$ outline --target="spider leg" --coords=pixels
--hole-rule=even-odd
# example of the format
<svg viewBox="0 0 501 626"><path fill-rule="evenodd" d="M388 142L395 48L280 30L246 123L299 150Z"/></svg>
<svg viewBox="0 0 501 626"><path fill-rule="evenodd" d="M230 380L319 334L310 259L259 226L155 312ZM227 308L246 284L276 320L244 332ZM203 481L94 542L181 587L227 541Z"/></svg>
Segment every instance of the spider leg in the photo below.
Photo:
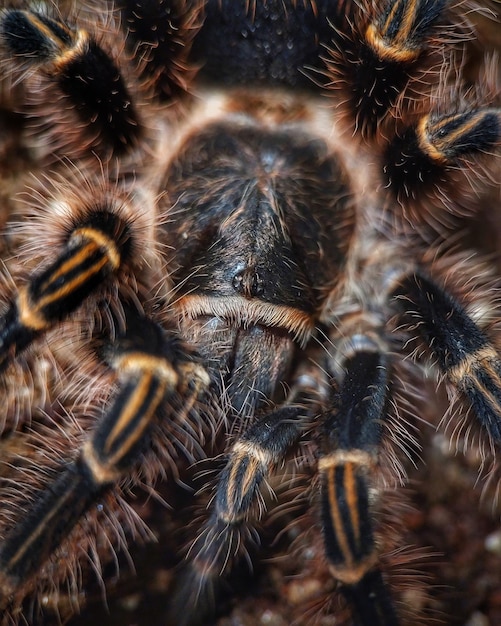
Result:
<svg viewBox="0 0 501 626"><path fill-rule="evenodd" d="M129 90L114 60L95 38L82 28L74 28L41 12L7 9L0 12L0 43L4 62L14 74L21 71L21 76L30 78L35 74L43 84L50 83L60 95L59 101L52 96L50 102L40 102L40 109L45 109L57 102L56 116L71 109L73 117L67 127L73 133L80 134L103 155L109 151L116 156L127 151L138 141L142 127Z"/></svg>
<svg viewBox="0 0 501 626"><path fill-rule="evenodd" d="M378 565L378 553L372 524L373 510L369 493L372 484L371 475L376 466L386 418L390 370L387 349L382 339L372 332L362 332L350 336L341 342L341 348L336 357L338 370L343 372L338 395L334 409L329 411L323 425L324 443L322 454L319 460L319 470L321 481L321 506L324 541L330 572L341 584L341 590L348 600L358 623L367 626L391 626L399 623L391 597Z"/></svg>
<svg viewBox="0 0 501 626"><path fill-rule="evenodd" d="M189 551L189 562L175 592L171 612L172 622L178 624L198 624L202 618L212 613L224 580L228 578L235 565L245 558L249 544L253 540L254 526L264 513L265 505L261 490L277 466L301 437L312 414L312 393L316 391L317 380L303 367L286 403L256 420L246 432L238 438L227 455L227 462L219 476L210 508L210 513ZM180 606L192 605L195 612L180 611ZM179 622L181 612L184 616L184 622ZM305 401L310 401L310 406L305 405Z"/></svg>
<svg viewBox="0 0 501 626"><path fill-rule="evenodd" d="M399 199L426 197L430 189L444 187L454 169L468 166L466 160L500 146L501 136L501 110L494 108L477 108L470 106L464 110L457 112L453 110L447 113L433 111L423 116L392 139L385 151L383 172L389 187Z"/></svg>
<svg viewBox="0 0 501 626"><path fill-rule="evenodd" d="M230 565L232 558L238 556L238 550L231 550L226 544L231 544L231 530L244 526L251 516L262 484L291 447L298 439L302 431L301 426L304 420L304 410L296 406L283 406L256 421L234 445L229 453L228 461L219 478L209 520L206 525L206 532L201 535L193 547L194 556L193 565L206 576L212 571L219 575Z"/></svg>
<svg viewBox="0 0 501 626"><path fill-rule="evenodd" d="M379 3L374 3L365 9L352 7L343 21L339 16L335 21L334 44L327 59L328 73L332 78L329 88L342 90L348 109L355 118L357 128L366 136L373 136L394 106L412 78L421 70L432 62L434 51L441 37L440 27L446 6L445 0L387 0Z"/></svg>
<svg viewBox="0 0 501 626"><path fill-rule="evenodd" d="M78 222L74 223L65 246L55 261L40 273L36 274L23 286L19 288L17 297L11 304L0 320L0 369L5 368L11 358L30 344L33 340L72 312L110 275L116 274L128 261L132 248L132 237L128 222L117 213L112 213L106 205L96 207Z"/></svg>
<svg viewBox="0 0 501 626"><path fill-rule="evenodd" d="M304 410L293 406L284 406L258 420L234 445L229 453L228 461L219 478L209 517L190 549L189 570L181 585L197 607L197 618L212 611L223 580L228 577L233 568L245 555L254 530L253 525L263 512L264 506L261 496L261 488L277 465L300 436L304 419ZM177 593L173 614L177 614L180 597Z"/></svg>
<svg viewBox="0 0 501 626"><path fill-rule="evenodd" d="M186 411L178 411L179 406L190 408L194 402L193 394L201 394L208 378L201 366L192 358L176 334L168 334L152 321L127 309L127 330L110 346L107 360L118 376L119 385L113 401L94 430L83 442L75 459L62 467L55 482L47 486L26 510L19 521L5 536L0 551L0 577L3 603L8 603L20 588L30 582L38 571L65 539L93 503L130 471L140 458L148 443L154 426L163 411L166 419L183 421ZM187 394L178 401L181 393Z"/></svg>
<svg viewBox="0 0 501 626"><path fill-rule="evenodd" d="M415 330L422 336L437 362L440 369L450 382L455 387L467 398L481 424L497 444L501 443L501 361L498 352L488 337L471 318L456 298L436 283L424 273L420 271L401 279L395 293L401 308L414 325Z"/></svg>

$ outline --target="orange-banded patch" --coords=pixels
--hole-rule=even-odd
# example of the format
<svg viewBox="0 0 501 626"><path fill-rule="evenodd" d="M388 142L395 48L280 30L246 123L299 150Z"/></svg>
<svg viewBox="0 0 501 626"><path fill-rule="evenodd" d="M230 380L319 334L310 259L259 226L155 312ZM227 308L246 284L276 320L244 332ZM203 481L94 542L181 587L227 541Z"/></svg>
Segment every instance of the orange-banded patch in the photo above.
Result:
<svg viewBox="0 0 501 626"><path fill-rule="evenodd" d="M446 372L450 381L467 396L477 416L495 440L499 441L501 434L501 361L495 349L489 344L465 356L462 361Z"/></svg>
<svg viewBox="0 0 501 626"><path fill-rule="evenodd" d="M121 263L121 256L117 245L112 238L108 236L101 230L86 226L88 227L81 227L74 230L71 236L71 240L78 241L79 238L92 242L106 252L110 264L114 270L118 269Z"/></svg>
<svg viewBox="0 0 501 626"><path fill-rule="evenodd" d="M77 462L64 467L50 487L40 492L35 500L27 505L25 510L19 520L3 538L0 553L0 577L3 593L10 588L15 589L30 579L63 541L100 492L100 488L91 481L85 468Z"/></svg>
<svg viewBox="0 0 501 626"><path fill-rule="evenodd" d="M17 307L19 320L23 327L31 331L36 332L44 330L50 327L51 321L46 318L41 310L41 308L32 302L29 293L29 286L23 286L19 288L17 302Z"/></svg>
<svg viewBox="0 0 501 626"><path fill-rule="evenodd" d="M496 351L493 346L488 344L471 353L467 354L459 363L447 370L447 375L450 381L454 384L460 386L467 377L475 376L475 371L480 367L484 368L492 374L496 375L492 368L492 363L500 361Z"/></svg>
<svg viewBox="0 0 501 626"><path fill-rule="evenodd" d="M172 365L164 358L140 351L130 351L116 355L113 359L113 366L116 371L127 376L134 375L140 375L147 372L153 372L157 377L165 380L169 388L174 389L178 383L178 374Z"/></svg>
<svg viewBox="0 0 501 626"><path fill-rule="evenodd" d="M210 377L208 373L202 365L195 362L188 361L178 364L178 378L177 389L179 394L183 401L182 405L176 413L176 420L180 422L184 421L196 403L208 389L210 385Z"/></svg>
<svg viewBox="0 0 501 626"><path fill-rule="evenodd" d="M62 70L66 64L71 62L75 58L85 53L86 44L89 40L89 35L84 29L73 30L63 23L28 11L22 11L21 13L25 19L44 43L44 50L52 50L51 56L53 68L52 71L56 74Z"/></svg>
<svg viewBox="0 0 501 626"><path fill-rule="evenodd" d="M429 13L426 3L421 0L398 0L391 4L391 8L379 19L377 18L367 28L365 37L368 44L380 59L396 63L413 63L419 56L423 48L423 41L426 31L437 17L434 12ZM428 27L423 29L424 24Z"/></svg>
<svg viewBox="0 0 501 626"><path fill-rule="evenodd" d="M76 34L73 45L62 50L53 63L54 69L54 74L63 71L65 66L70 63L75 59L81 56L85 55L87 46L90 38L88 34L85 30L79 29Z"/></svg>
<svg viewBox="0 0 501 626"><path fill-rule="evenodd" d="M494 126L499 123L499 112L492 109L483 109L485 110L466 111L434 118L429 115L424 116L420 121L417 127L416 132L419 148L432 160L440 164L447 164L462 154L482 151L493 145L498 137Z"/></svg>
<svg viewBox="0 0 501 626"><path fill-rule="evenodd" d="M267 468L273 461L272 454L257 444L247 441L240 441L235 444L226 470L223 474L220 487L223 491L218 494L217 503L217 514L219 519L224 522L230 524L236 523L243 519L254 502L254 496L262 480Z"/></svg>
<svg viewBox="0 0 501 626"><path fill-rule="evenodd" d="M36 306L40 310L59 301L65 300L70 294L74 293L98 274L109 264L113 267L108 253L93 241L89 241L72 250L71 256L65 257L56 265L52 267L52 271L39 286L40 299L36 302Z"/></svg>
<svg viewBox="0 0 501 626"><path fill-rule="evenodd" d="M124 384L104 420L99 426L90 440L85 443L82 452L82 460L87 466L97 484L105 485L116 481L130 466L136 459L138 453L144 443L144 438L152 424L160 404L164 398L168 387L168 378L151 371L144 371L134 376Z"/></svg>
<svg viewBox="0 0 501 626"><path fill-rule="evenodd" d="M65 25L53 19L28 11L20 11L16 13L25 20L24 27L24 31L28 32L28 25L37 33L45 45L44 50L52 50L52 55L55 59L64 54L67 50L71 49L76 33Z"/></svg>
<svg viewBox="0 0 501 626"><path fill-rule="evenodd" d="M16 550L10 557L7 562L2 563L2 571L7 572L15 570L18 563L26 558L28 551L32 550L35 543L44 535L51 534L54 521L61 517L61 515L65 516L68 501L72 499L73 491L69 486L67 489L58 493L51 504L50 508L45 509L39 518L36 526L30 529L30 532L26 534L22 542L18 545ZM75 482L79 484L80 478L75 475Z"/></svg>
<svg viewBox="0 0 501 626"><path fill-rule="evenodd" d="M18 312L21 323L30 330L38 331L48 328L54 320L60 319L67 313L72 311L108 273L115 271L120 265L120 254L116 243L101 231L89 227L75 230L70 240L70 244L50 267L31 280L28 286L20 289L18 299Z"/></svg>
<svg viewBox="0 0 501 626"><path fill-rule="evenodd" d="M320 468L322 484L321 500L323 528L326 552L332 572L340 580L348 584L354 584L373 566L377 558L370 519L368 490L366 482L366 464L347 460L341 463L338 459L325 460Z"/></svg>
<svg viewBox="0 0 501 626"><path fill-rule="evenodd" d="M379 59L394 63L411 63L418 58L421 52L421 48L409 47L399 43L385 39L381 34L377 26L370 24L367 28L365 35L366 42Z"/></svg>

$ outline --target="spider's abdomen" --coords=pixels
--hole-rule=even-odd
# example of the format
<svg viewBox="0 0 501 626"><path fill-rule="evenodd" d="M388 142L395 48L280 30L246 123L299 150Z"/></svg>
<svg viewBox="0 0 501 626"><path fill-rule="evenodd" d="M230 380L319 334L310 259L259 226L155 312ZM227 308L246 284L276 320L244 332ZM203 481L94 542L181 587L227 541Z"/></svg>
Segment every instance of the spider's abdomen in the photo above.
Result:
<svg viewBox="0 0 501 626"><path fill-rule="evenodd" d="M193 60L202 64L201 77L217 85L240 86L252 84L292 87L311 90L316 86L305 74L305 68L319 67L319 56L324 46L330 42L333 30L327 19L335 12L331 7L328 11L326 0L314 3L273 0L266 2L247 2L231 0L215 0L207 3L203 25L195 40L193 50Z"/></svg>

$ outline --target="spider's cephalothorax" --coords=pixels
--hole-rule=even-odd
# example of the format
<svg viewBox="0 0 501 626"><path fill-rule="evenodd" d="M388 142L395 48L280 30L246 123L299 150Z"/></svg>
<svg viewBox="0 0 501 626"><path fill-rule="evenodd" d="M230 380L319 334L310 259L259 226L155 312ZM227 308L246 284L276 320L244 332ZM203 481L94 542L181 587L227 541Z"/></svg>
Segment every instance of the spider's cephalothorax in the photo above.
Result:
<svg viewBox="0 0 501 626"><path fill-rule="evenodd" d="M293 502L287 514L290 529L303 530L309 518L313 545L322 536L322 557L313 560L324 581L316 588L327 624L349 619L364 626L427 622L434 602L415 602L392 582L391 554L398 532L391 491L406 480L405 457L412 456L418 424L441 410L425 402L425 364L455 396L468 428L477 426L495 454L501 443L501 359L496 346L495 267L491 267L455 233L496 194L496 155L501 139L496 57L485 62L481 85L473 89L459 71L473 29L462 6L442 0L381 0L359 4L340 0L89 0L72 6L13 1L0 10L0 107L2 201L0 360L2 394L0 456L0 608L4 624L43 619L45 603L67 616L77 610L88 560L100 578L131 536L150 537L133 504L132 488L142 486L150 493L177 480L191 481L193 461L220 468L209 479L212 499L201 494L201 519L184 528L188 514L172 492L170 521L189 541L188 549L175 552L179 574L167 586L162 624L207 624L228 605L217 601L255 542L255 528L272 503L266 485L279 486L279 498ZM311 597L290 610L299 625L312 622Z"/></svg>

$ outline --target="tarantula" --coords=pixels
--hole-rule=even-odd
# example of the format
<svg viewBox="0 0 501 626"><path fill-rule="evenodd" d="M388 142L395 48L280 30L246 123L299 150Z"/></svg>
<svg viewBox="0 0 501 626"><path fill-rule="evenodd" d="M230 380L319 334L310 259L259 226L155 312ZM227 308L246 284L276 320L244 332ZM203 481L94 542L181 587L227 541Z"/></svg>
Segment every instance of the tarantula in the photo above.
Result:
<svg viewBox="0 0 501 626"><path fill-rule="evenodd" d="M149 537L132 503L134 486L154 494L156 481L190 481L192 463L221 468L209 480L213 493L195 524L178 581L169 588L169 624L208 623L220 589L251 549L257 524L273 502L266 488L281 474L289 501L306 492L322 535L332 598L340 592L356 624L389 626L420 619L392 587L385 554L393 549L387 531L392 490L406 481L406 457L413 454L422 417L441 410L425 404L424 381L430 368L449 391L465 441L476 424L494 456L501 440L501 360L497 346L496 271L458 232L463 220L478 213L489 193L496 193L501 125L496 58L486 61L480 86L471 86L464 71L464 47L473 34L466 5L437 0L381 0L359 4L343 0L89 0L76 6L8 2L0 13L3 232L0 335L0 363L3 393L0 486L0 605L5 623L34 622L48 601L57 608L66 594L70 614L76 611L87 560L100 578L130 537ZM332 602L330 615L347 611ZM308 623L312 615L302 612L297 623Z"/></svg>

